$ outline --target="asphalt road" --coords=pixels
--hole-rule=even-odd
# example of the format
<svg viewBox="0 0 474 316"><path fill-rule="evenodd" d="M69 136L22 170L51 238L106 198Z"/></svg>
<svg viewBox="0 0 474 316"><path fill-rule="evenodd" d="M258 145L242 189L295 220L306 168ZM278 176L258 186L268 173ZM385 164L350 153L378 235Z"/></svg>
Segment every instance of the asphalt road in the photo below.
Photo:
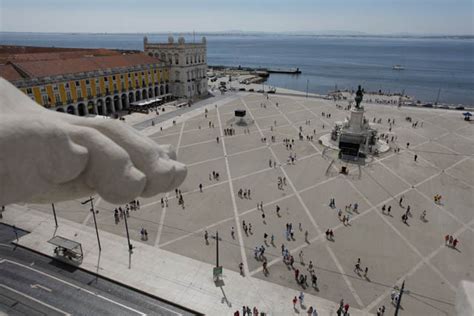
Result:
<svg viewBox="0 0 474 316"><path fill-rule="evenodd" d="M194 313L155 298L135 291L63 263L10 244L16 237L13 228L0 223L0 314L4 312L9 315L141 315L196 315ZM16 230L19 236L26 233L20 230Z"/></svg>

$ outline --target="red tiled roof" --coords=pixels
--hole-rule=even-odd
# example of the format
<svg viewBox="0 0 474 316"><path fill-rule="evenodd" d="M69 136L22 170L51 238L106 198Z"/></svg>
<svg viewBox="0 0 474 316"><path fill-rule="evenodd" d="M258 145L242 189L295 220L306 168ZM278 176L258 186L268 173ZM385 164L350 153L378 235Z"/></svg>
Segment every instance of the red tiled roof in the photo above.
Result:
<svg viewBox="0 0 474 316"><path fill-rule="evenodd" d="M22 76L17 71L11 64L0 64L0 76L4 78L9 81L14 81L20 79L22 79Z"/></svg>
<svg viewBox="0 0 474 316"><path fill-rule="evenodd" d="M14 62L12 63L30 77L35 78L52 76L85 72L99 70L104 70L110 68L116 68L129 67L139 65L153 64L158 63L158 59L141 53L136 54L130 54L110 56L98 56L63 59L32 61L24 61Z"/></svg>
<svg viewBox="0 0 474 316"><path fill-rule="evenodd" d="M77 58L89 56L105 56L120 55L120 52L103 49L98 49L96 50L84 50L65 52L53 52L37 53L15 54L9 56L8 59L13 62L16 61L32 61L47 60L64 59Z"/></svg>
<svg viewBox="0 0 474 316"><path fill-rule="evenodd" d="M29 60L44 60L64 58L76 58L87 55L98 55L96 56L114 55L121 54L117 51L106 49L69 48L47 47L19 46L11 45L0 45L0 63L6 64L8 61Z"/></svg>

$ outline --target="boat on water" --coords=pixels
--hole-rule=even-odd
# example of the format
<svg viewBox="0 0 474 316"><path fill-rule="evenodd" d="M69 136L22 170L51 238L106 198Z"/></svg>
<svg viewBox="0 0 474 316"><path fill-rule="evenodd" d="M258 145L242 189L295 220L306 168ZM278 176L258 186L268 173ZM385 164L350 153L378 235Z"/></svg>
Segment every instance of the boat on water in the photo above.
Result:
<svg viewBox="0 0 474 316"><path fill-rule="evenodd" d="M391 68L394 70L404 70L405 68L401 65L395 65Z"/></svg>

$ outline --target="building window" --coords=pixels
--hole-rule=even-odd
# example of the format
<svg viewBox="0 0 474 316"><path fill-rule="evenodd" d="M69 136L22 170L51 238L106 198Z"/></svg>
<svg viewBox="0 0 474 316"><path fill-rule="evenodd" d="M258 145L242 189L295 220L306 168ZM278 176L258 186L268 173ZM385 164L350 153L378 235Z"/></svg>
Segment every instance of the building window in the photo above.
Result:
<svg viewBox="0 0 474 316"><path fill-rule="evenodd" d="M96 94L99 95L100 95L101 91L100 92L100 87L97 86L96 89Z"/></svg>
<svg viewBox="0 0 474 316"><path fill-rule="evenodd" d="M61 102L61 98L59 94L55 94L55 98L56 102Z"/></svg>
<svg viewBox="0 0 474 316"><path fill-rule="evenodd" d="M27 94L32 94L32 88L27 88L26 91L27 89Z"/></svg>
<svg viewBox="0 0 474 316"><path fill-rule="evenodd" d="M67 91L66 93L68 102L72 100L72 96L70 91Z"/></svg>
<svg viewBox="0 0 474 316"><path fill-rule="evenodd" d="M76 87L79 86L80 86L80 82L78 81L75 82Z"/></svg>
<svg viewBox="0 0 474 316"><path fill-rule="evenodd" d="M132 77L131 76L130 72L129 74L128 72L128 78Z"/></svg>
<svg viewBox="0 0 474 316"><path fill-rule="evenodd" d="M114 80L116 80L116 76L115 75L111 78Z"/></svg>
<svg viewBox="0 0 474 316"><path fill-rule="evenodd" d="M78 98L82 98L82 91L81 90L77 90L77 96Z"/></svg>
<svg viewBox="0 0 474 316"><path fill-rule="evenodd" d="M107 82L108 81L108 77L104 77L104 81Z"/></svg>
<svg viewBox="0 0 474 316"><path fill-rule="evenodd" d="M90 84L89 80L87 78L86 83L87 85Z"/></svg>
<svg viewBox="0 0 474 316"><path fill-rule="evenodd" d="M91 88L88 87L87 89L87 93L88 97L92 96Z"/></svg>
<svg viewBox="0 0 474 316"><path fill-rule="evenodd" d="M44 105L49 104L49 99L48 95L42 95L43 106Z"/></svg>
<svg viewBox="0 0 474 316"><path fill-rule="evenodd" d="M66 83L65 86L67 88L69 88L69 83Z"/></svg>

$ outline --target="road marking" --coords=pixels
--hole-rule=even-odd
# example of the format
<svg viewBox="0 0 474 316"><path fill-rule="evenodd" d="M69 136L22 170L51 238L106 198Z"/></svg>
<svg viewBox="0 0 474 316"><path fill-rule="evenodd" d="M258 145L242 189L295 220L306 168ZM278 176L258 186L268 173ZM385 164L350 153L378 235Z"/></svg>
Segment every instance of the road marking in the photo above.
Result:
<svg viewBox="0 0 474 316"><path fill-rule="evenodd" d="M30 267L17 262L6 259L2 260L0 263L4 263L7 262L24 268L35 272L42 275L50 278L57 281L70 286L74 288L84 292L100 298L108 301L114 304L141 315L145 316L146 314L125 305L108 298L79 286L59 278L39 270Z"/></svg>
<svg viewBox="0 0 474 316"><path fill-rule="evenodd" d="M0 284L0 287L2 287L10 291L25 297L44 306L48 307L48 308L63 314L66 315L72 315L60 309L50 305L44 302L37 299L26 294L9 287L3 284Z"/></svg>
<svg viewBox="0 0 474 316"><path fill-rule="evenodd" d="M166 203L164 207L162 209L162 215L161 213L157 234L155 241L155 247L159 247L159 243L161 238L162 233L167 209L168 208L167 203ZM180 147L183 133L186 121L183 121L181 127L178 140L176 147L176 156L177 158L178 154ZM165 198L168 202L169 193L168 191L165 195Z"/></svg>
<svg viewBox="0 0 474 316"><path fill-rule="evenodd" d="M31 284L30 287L33 288L39 288L49 292L53 292L52 291L51 289L46 287L39 284Z"/></svg>
<svg viewBox="0 0 474 316"><path fill-rule="evenodd" d="M243 268L245 277L249 275L248 263L246 254L245 249L245 245L243 239L243 235L241 230L241 226L239 216L233 185L230 169L229 161L227 156L227 152L225 144L225 138L223 134L223 128L218 108L216 108L220 132L220 142L221 142L225 158L225 162L230 192L236 226L237 235L240 246L242 262L244 266Z"/></svg>
<svg viewBox="0 0 474 316"><path fill-rule="evenodd" d="M279 163L281 171L286 178L288 183L292 189L294 193L307 215L316 231L318 235L322 235L322 232L319 226L314 219L305 203L304 202L300 194L297 190L289 176L287 174L277 156L271 147L269 145L269 150L270 150L275 160ZM342 267L333 250L329 247L328 243L325 243L325 246L330 255L341 274L341 275L349 289L356 301L360 306L364 306L363 302L355 290L353 286ZM253 116L250 110L245 101L241 99L242 103L246 108L249 114L253 120ZM257 122L255 122L255 125L260 132L263 138L263 133L260 128Z"/></svg>

